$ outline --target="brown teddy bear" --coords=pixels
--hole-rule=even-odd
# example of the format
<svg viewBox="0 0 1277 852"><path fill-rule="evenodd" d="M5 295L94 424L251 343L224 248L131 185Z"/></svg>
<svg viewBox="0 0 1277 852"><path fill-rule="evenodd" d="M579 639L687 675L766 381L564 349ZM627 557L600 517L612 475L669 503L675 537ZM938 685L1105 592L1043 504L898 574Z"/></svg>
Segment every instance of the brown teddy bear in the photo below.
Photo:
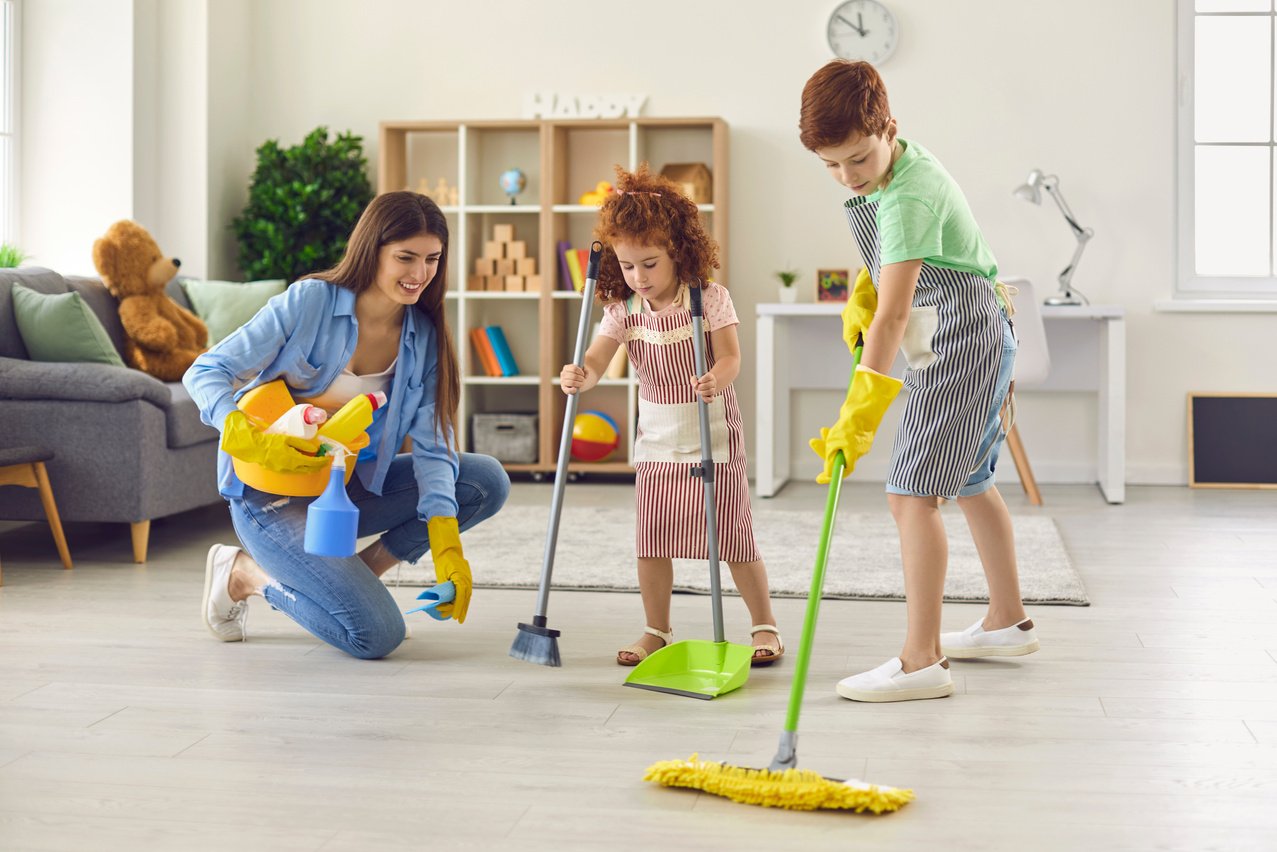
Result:
<svg viewBox="0 0 1277 852"><path fill-rule="evenodd" d="M205 324L166 295L165 286L176 275L181 260L164 256L148 231L133 221L122 220L110 226L106 234L92 245L94 264L107 289L119 302L119 314L126 336L126 360L130 365L163 381L179 381L197 356L206 349L208 334Z"/></svg>

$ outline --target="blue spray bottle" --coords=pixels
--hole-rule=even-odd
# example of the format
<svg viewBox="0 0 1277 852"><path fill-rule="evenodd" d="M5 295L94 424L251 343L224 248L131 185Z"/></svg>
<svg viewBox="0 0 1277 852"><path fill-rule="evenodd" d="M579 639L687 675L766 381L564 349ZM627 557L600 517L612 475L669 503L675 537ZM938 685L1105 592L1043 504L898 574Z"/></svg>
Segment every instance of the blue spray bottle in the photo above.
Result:
<svg viewBox="0 0 1277 852"><path fill-rule="evenodd" d="M304 550L312 555L331 557L349 557L355 555L359 515L359 511L347 494L345 485L346 449L332 442L324 442L333 458L328 485L322 495L311 503L308 509L304 540Z"/></svg>

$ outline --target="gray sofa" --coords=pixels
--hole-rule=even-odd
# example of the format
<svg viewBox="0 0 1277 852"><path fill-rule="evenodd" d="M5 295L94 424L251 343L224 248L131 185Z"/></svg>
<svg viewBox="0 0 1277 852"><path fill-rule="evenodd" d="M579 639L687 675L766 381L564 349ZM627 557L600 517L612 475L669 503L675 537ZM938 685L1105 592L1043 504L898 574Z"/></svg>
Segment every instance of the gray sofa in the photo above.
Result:
<svg viewBox="0 0 1277 852"><path fill-rule="evenodd" d="M221 501L216 486L217 431L201 423L197 409L180 382L165 383L137 370L93 363L55 363L31 361L14 319L11 289L14 282L43 293L77 291L97 315L123 359L124 336L115 301L98 279L62 276L45 268L0 269L0 447L40 445L56 453L47 466L60 517L65 522L85 521L130 523L134 561L145 562L151 520ZM0 521L44 520L44 514L35 490L0 488ZM184 291L175 279L166 290L182 307L191 308Z"/></svg>

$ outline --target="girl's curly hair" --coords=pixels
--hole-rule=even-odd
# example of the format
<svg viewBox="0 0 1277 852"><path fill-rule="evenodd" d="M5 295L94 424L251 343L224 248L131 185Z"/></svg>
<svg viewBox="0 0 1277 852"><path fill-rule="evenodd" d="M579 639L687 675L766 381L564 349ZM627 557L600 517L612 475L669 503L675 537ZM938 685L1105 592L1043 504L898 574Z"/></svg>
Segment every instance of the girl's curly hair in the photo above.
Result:
<svg viewBox="0 0 1277 852"><path fill-rule="evenodd" d="M718 246L706 231L697 207L674 182L660 175L653 175L645 161L635 172L628 172L617 165L615 191L608 196L601 209L594 235L603 245L597 285L598 299L603 302L622 301L632 293L625 281L612 245L618 240L648 246L658 246L667 251L674 263L679 282L708 282L711 269L719 268Z"/></svg>

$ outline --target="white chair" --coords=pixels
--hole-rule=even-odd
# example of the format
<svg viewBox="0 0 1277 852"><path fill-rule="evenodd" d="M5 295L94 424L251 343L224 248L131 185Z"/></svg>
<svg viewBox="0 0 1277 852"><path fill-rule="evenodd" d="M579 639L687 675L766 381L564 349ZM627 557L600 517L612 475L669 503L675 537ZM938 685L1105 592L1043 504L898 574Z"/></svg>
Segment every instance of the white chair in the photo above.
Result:
<svg viewBox="0 0 1277 852"><path fill-rule="evenodd" d="M1005 284L1018 290L1018 294L1013 297L1016 312L1012 319L1019 345L1013 377L1014 386L1019 389L1041 385L1050 371L1050 355L1038 297L1030 280L1022 277L1005 277L999 279ZM1016 425L1013 423L1007 434L1006 443L1027 496L1033 505L1042 505L1042 498Z"/></svg>

